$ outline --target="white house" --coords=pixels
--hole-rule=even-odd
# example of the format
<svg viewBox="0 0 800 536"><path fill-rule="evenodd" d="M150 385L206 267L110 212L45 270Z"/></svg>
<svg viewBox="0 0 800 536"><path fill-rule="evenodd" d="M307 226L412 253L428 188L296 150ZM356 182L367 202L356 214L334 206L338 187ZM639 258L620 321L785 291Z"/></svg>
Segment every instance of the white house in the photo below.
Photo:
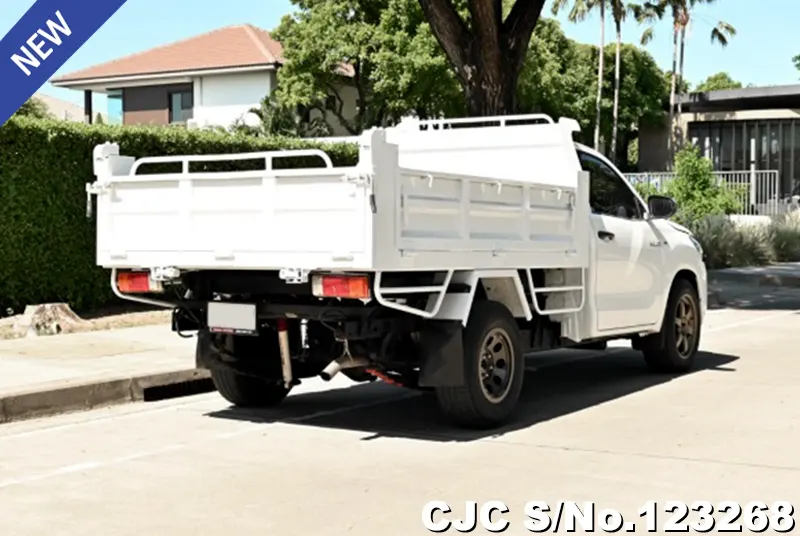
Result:
<svg viewBox="0 0 800 536"><path fill-rule="evenodd" d="M51 80L53 86L83 91L86 115L92 117L92 93L99 92L108 96L108 121L126 124L159 124L184 123L192 118L199 126L229 126L255 107L275 89L277 82L276 70L284 63L281 45L264 30L247 24L227 27L77 71ZM345 101L343 113L346 117L354 113L356 104L355 89L345 86L341 94ZM335 135L346 134L345 130L331 113L326 118Z"/></svg>

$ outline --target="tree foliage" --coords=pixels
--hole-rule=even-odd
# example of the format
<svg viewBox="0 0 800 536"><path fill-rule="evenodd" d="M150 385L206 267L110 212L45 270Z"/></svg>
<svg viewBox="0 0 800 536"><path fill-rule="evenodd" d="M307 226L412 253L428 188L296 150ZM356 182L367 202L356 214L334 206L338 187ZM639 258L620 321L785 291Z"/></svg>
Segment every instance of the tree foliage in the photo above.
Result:
<svg viewBox="0 0 800 536"><path fill-rule="evenodd" d="M605 47L605 37L606 15L607 0L554 0L551 12L555 15L568 6L572 5L567 18L572 22L584 21L592 11L596 10L599 12L600 24L600 46ZM596 150L600 150L600 135L604 78L605 78L605 54L598 54L598 63L597 90L595 102L595 124L594 131L593 146ZM616 130L613 134L616 140Z"/></svg>
<svg viewBox="0 0 800 536"><path fill-rule="evenodd" d="M463 103L452 71L425 21L422 10L414 0L292 0L296 9L295 13L284 18L274 34L283 45L286 64L279 70L277 96L281 106L292 108L302 106L322 114L332 115L351 135L371 126L390 124L410 111L421 117L458 114L463 111ZM357 105L354 113L345 108L349 92L357 95Z"/></svg>
<svg viewBox="0 0 800 536"><path fill-rule="evenodd" d="M15 117L29 117L39 119L44 119L53 118L46 104L41 99L34 97L32 97L24 103L14 114Z"/></svg>
<svg viewBox="0 0 800 536"><path fill-rule="evenodd" d="M710 76L699 84L694 91L701 92L734 89L738 89L743 87L742 83L733 79L727 72L720 72Z"/></svg>
<svg viewBox="0 0 800 536"><path fill-rule="evenodd" d="M275 92L261 100L260 106L248 111L259 119L259 125L251 125L247 123L244 116L235 121L230 130L235 133L259 136L314 137L326 137L332 134L331 128L325 120L324 116L318 115L306 121L297 110L279 101Z"/></svg>
<svg viewBox="0 0 800 536"><path fill-rule="evenodd" d="M361 82L364 86L361 108L381 113L364 113L350 124L355 135L365 128L393 123L407 114L423 118L456 117L471 113L459 82L426 22L417 0L374 0L383 6L380 16L368 25L360 25L364 36L362 40L371 44L359 61L369 65L370 79ZM522 62L516 91L517 109L520 113L546 113L554 117L566 116L577 119L582 125L581 141L590 144L595 124L595 102L598 79L598 47L570 40L557 21L542 17L533 33ZM292 109L298 105L324 107L323 98L330 82L342 78L330 74L346 61L352 62L352 57L335 51L348 50L348 29L353 23L330 12L330 5L345 1L320 2L294 0L299 12L283 22L276 36L283 40L288 64L279 70L278 90L269 106L263 108L265 118L277 106L285 120L282 128L266 128L267 133L310 135L298 125ZM628 44L621 46L618 162L626 162L629 143L635 138L640 122L655 125L663 124L665 104L669 99L668 79L649 53L638 47ZM611 140L615 45L606 48L603 95L601 102L601 138ZM357 0L346 0L353 8L358 7ZM506 8L509 13L513 5L507 2Z"/></svg>
<svg viewBox="0 0 800 536"><path fill-rule="evenodd" d="M582 130L577 139L591 145L595 122L595 104L597 77L598 51L597 46L578 43L568 38L557 21L543 17L534 33L522 71L519 86L520 113L543 112L555 117L566 116L579 120ZM620 96L617 159L621 164L627 162L628 145L635 139L640 124L659 126L665 124L665 106L669 97L669 79L648 52L634 45L623 44L620 54ZM613 109L614 59L616 45L609 45L605 51L606 58L603 94L601 105L601 139L611 139Z"/></svg>

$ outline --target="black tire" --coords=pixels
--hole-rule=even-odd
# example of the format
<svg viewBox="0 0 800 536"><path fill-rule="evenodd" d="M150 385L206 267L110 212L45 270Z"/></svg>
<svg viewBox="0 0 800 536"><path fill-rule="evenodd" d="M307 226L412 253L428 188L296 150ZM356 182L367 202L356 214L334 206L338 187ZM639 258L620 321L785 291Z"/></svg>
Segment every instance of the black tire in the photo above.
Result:
<svg viewBox="0 0 800 536"><path fill-rule="evenodd" d="M518 324L505 305L491 301L474 302L468 322L463 334L463 352L465 385L436 387L434 391L440 409L451 422L462 427L481 429L493 428L507 422L517 405L523 385L525 362ZM487 379L481 378L487 350L495 364ZM507 375L503 381L494 381L503 373L503 366ZM489 390L497 385L497 395L493 397ZM498 344L505 348L496 349ZM494 344L491 337L496 337ZM491 344L493 349L486 348Z"/></svg>
<svg viewBox="0 0 800 536"><path fill-rule="evenodd" d="M283 385L272 383L253 377L241 375L229 370L215 368L210 371L213 382L220 395L233 405L241 407L273 407L281 403L288 394L290 389L286 389Z"/></svg>
<svg viewBox="0 0 800 536"><path fill-rule="evenodd" d="M688 281L682 278L674 281L668 300L661 332L643 338L641 342L641 349L647 364L651 370L661 373L687 373L693 368L695 362L701 334L700 303L695 287ZM686 308L690 310L691 319L683 318ZM677 325L680 319L681 325Z"/></svg>
<svg viewBox="0 0 800 536"><path fill-rule="evenodd" d="M607 350L607 341L599 341L595 342L591 342L583 344L579 344L571 347L571 349L582 350L603 351Z"/></svg>

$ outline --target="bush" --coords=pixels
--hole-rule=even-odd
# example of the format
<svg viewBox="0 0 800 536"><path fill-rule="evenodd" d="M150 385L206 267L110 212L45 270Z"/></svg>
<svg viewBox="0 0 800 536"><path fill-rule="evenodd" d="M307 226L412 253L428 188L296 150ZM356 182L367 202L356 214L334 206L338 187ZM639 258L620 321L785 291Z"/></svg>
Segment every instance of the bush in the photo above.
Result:
<svg viewBox="0 0 800 536"><path fill-rule="evenodd" d="M634 187L641 197L646 201L652 195L661 194L660 190L653 184L650 182L641 181L634 183Z"/></svg>
<svg viewBox="0 0 800 536"><path fill-rule="evenodd" d="M800 215L790 214L776 217L767 225L738 225L723 216L708 217L692 222L688 225L706 253L706 264L709 269L749 266L762 266L775 262L800 262Z"/></svg>
<svg viewBox="0 0 800 536"><path fill-rule="evenodd" d="M700 155L699 147L689 145L678 153L675 160L675 178L667 185L666 194L672 196L678 204L679 210L675 220L685 223L699 220L711 216L719 216L733 214L741 209L741 203L737 200L736 192L718 184L713 174L713 166L710 160Z"/></svg>
<svg viewBox="0 0 800 536"><path fill-rule="evenodd" d="M739 226L725 217L708 217L691 222L688 226L702 246L706 256L706 267L712 269L747 266L761 266L769 264L775 260L775 256L769 240L766 228L757 225L747 226Z"/></svg>
<svg viewBox="0 0 800 536"><path fill-rule="evenodd" d="M181 128L98 125L15 117L0 127L0 206L2 210L0 225L0 306L17 310L27 304L50 302L66 302L78 310L104 305L111 301L108 272L95 266L95 221L86 220L85 182L93 182L92 151L95 146L108 141L119 143L121 154L137 157L160 155L237 153L245 152L323 147L303 140L278 137L251 137ZM357 147L351 144L324 145L335 165L353 165L357 159ZM319 165L314 160L286 160L286 165ZM208 168L222 169L219 165Z"/></svg>
<svg viewBox="0 0 800 536"><path fill-rule="evenodd" d="M774 218L767 230L767 234L777 262L796 262L800 261L800 218L796 213L792 213Z"/></svg>

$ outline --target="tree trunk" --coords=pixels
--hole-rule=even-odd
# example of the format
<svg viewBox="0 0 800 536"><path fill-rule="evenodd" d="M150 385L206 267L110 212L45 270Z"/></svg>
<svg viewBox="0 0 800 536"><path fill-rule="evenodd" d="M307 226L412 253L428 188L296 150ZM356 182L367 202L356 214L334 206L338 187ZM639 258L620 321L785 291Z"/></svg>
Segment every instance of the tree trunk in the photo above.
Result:
<svg viewBox="0 0 800 536"><path fill-rule="evenodd" d="M671 84L669 110L668 131L668 140L667 138L669 162L669 170L672 170L674 157L674 147L673 143L674 137L674 124L676 92L677 61L678 55L678 30L677 25L678 21L676 16L675 21L675 26L673 30L673 58L671 76Z"/></svg>
<svg viewBox="0 0 800 536"><path fill-rule="evenodd" d="M604 77L604 57L605 35L605 0L600 0L600 19L601 25L599 51L598 68L598 84L596 104L596 113L594 137L594 149L600 151L600 129L602 105L602 93Z"/></svg>
<svg viewBox="0 0 800 536"><path fill-rule="evenodd" d="M516 96L519 74L530 43L530 39L546 0L517 0L504 21L502 17L502 2L498 0L468 0L471 24L464 21L455 9L452 0L418 0L433 33L453 68L467 99L468 111L472 116L503 115L515 112L517 100Z"/></svg>
<svg viewBox="0 0 800 536"><path fill-rule="evenodd" d="M468 113L472 116L496 116L517 113L517 102L516 93L518 78L518 73L513 71L506 65L501 65L499 71L485 67L477 69L478 73L465 85L464 90L467 99Z"/></svg>
<svg viewBox="0 0 800 536"><path fill-rule="evenodd" d="M614 163L618 162L617 147L619 112L620 83L621 73L621 56L622 38L621 19L615 18L616 36L615 78L613 116L611 147L611 158Z"/></svg>
<svg viewBox="0 0 800 536"><path fill-rule="evenodd" d="M682 148L683 144L682 114L682 106L684 63L684 55L686 36L686 24L682 24L681 30L679 52L679 74L677 78L677 93L676 97L677 103L677 123L676 130L677 134L676 147L679 151Z"/></svg>

